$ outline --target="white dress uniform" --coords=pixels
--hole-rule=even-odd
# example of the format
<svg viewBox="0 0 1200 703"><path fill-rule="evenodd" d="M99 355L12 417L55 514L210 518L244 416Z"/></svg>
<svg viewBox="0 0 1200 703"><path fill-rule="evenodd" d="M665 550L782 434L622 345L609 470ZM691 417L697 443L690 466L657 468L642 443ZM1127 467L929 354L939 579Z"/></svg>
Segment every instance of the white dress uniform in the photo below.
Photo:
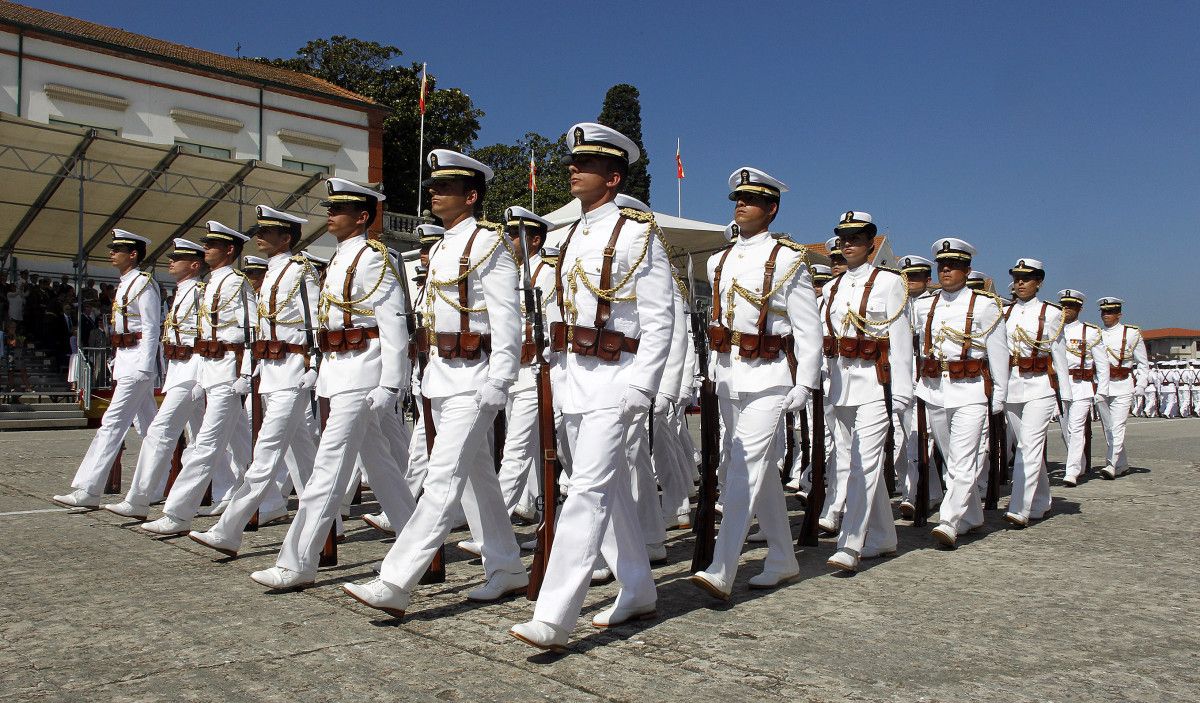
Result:
<svg viewBox="0 0 1200 703"><path fill-rule="evenodd" d="M197 381L204 391L206 402L204 417L194 443L184 457L183 465L163 508L164 517L176 523L168 527L161 520L145 524L146 529L157 532L185 532L196 514L215 469L229 450L233 450L236 464L235 474L241 475L249 461L250 425L243 406L244 396L234 388L235 380L250 373L250 360L244 335L257 302L251 283L241 272L227 265L211 271L200 298L200 322L196 344L197 354L201 356ZM220 243L245 242L247 237L215 221L208 221L206 238Z"/></svg>
<svg viewBox="0 0 1200 703"><path fill-rule="evenodd" d="M1050 508L1051 500L1045 455L1048 428L1052 417L1059 414L1058 402L1069 403L1072 399L1061 308L1035 296L1027 301L1015 300L1005 310L1011 365L1006 405L1007 422L1018 438L1017 451L1014 459L1010 502L1004 519L1023 527L1032 519L1041 519ZM1041 262L1031 259L1022 259L1010 270L1015 274L1027 274L1043 269Z"/></svg>
<svg viewBox="0 0 1200 703"><path fill-rule="evenodd" d="M1164 362L1164 367L1159 388L1159 405L1160 415L1164 418L1171 419L1180 417L1179 389L1180 371L1175 362Z"/></svg>
<svg viewBox="0 0 1200 703"><path fill-rule="evenodd" d="M1139 328L1119 322L1103 329L1104 344L1109 355L1110 367L1109 393L1097 398L1097 407L1105 432L1107 444L1106 466L1101 473L1110 479L1128 471L1128 463L1125 447L1125 436L1126 424L1133 396L1142 394L1152 380L1145 346ZM1107 297L1098 300L1101 311L1120 312L1123 300ZM1145 372L1142 378L1135 382L1131 372L1135 367Z"/></svg>
<svg viewBox="0 0 1200 703"><path fill-rule="evenodd" d="M205 406L203 395L193 393L197 383L201 357L193 352L197 334L202 284L198 279L190 278L178 283L173 299L163 324L163 348L168 368L162 386L164 397L142 443L130 488L125 497L126 506L115 506L132 516L145 517L150 504L160 498L176 445L186 427L193 445L201 425ZM203 256L203 247L177 238L172 256Z"/></svg>
<svg viewBox="0 0 1200 703"><path fill-rule="evenodd" d="M1135 388L1140 381L1144 385L1142 395L1145 407L1144 417L1159 417L1158 399L1162 373L1157 364L1153 365L1148 364L1145 372L1139 374L1139 367L1135 365L1132 370ZM1112 364L1117 365L1116 361L1112 359ZM1110 349L1110 360L1113 353Z"/></svg>
<svg viewBox="0 0 1200 703"><path fill-rule="evenodd" d="M1085 459L1084 455L1086 426L1090 422L1095 396L1107 395L1109 386L1109 370L1108 355L1100 330L1097 326L1078 320L1065 325L1063 332L1066 348L1071 391L1071 401L1064 401L1064 416L1059 420L1067 450L1064 481L1069 485L1075 485L1083 474ZM1083 305L1084 294L1072 289L1060 290L1060 303Z"/></svg>
<svg viewBox="0 0 1200 703"><path fill-rule="evenodd" d="M803 248L786 238L763 232L750 236L739 236L732 245L708 260L708 280L714 281L713 308L709 326L710 376L714 382L729 453L725 484L721 496L723 514L711 564L691 579L707 591L727 595L731 591L752 517L756 517L768 549L762 573L752 579L752 585L772 586L799 573L782 485L777 472L783 457L782 433L789 394L805 395L820 382L820 336L817 305ZM742 189L778 198L788 187L760 170L743 166L730 176L731 199Z"/></svg>
<svg viewBox="0 0 1200 703"><path fill-rule="evenodd" d="M928 298L917 301L915 326L920 334L918 364L922 370L914 393L926 403L931 431L945 459L947 490L941 504L938 526L934 528L934 535L943 545L954 547L958 535L982 525L984 520L977 482L980 465L978 456L989 410L989 402L998 409L1004 406L1009 378L1009 355L1002 312L996 297L964 287L954 292L938 291ZM970 262L975 249L963 240L946 238L935 243L933 250L935 260L960 260ZM984 371L990 376L992 390L990 399L987 393Z"/></svg>
<svg viewBox="0 0 1200 703"><path fill-rule="evenodd" d="M110 333L114 350L111 371L113 386L112 395L98 430L72 480L71 488L93 496L99 496L131 424L144 436L156 413L153 390L157 380L157 364L162 310L159 289L150 273L132 269L122 275L115 291L110 322ZM148 244L147 238L116 228L110 246L132 246L137 243Z"/></svg>
<svg viewBox="0 0 1200 703"><path fill-rule="evenodd" d="M314 439L307 425L317 373L305 328L314 328L318 299L318 288L315 274L304 256L279 253L267 260L267 270L259 289L254 350L262 411L261 425L253 451L253 460L242 481L236 488L224 513L206 535L196 540L202 543L212 543L236 552L241 543L245 526L270 491L279 491L274 475L286 465L285 457L290 448L298 465L312 466L316 451ZM257 222L260 227L298 228L305 220L259 205ZM302 497L306 478L298 474L291 479Z"/></svg>
<svg viewBox="0 0 1200 703"><path fill-rule="evenodd" d="M848 270L824 285L823 296L827 302L822 323L830 382L828 402L835 422L850 442L842 451L848 459L846 510L838 540L838 551L847 553L830 561L840 568L856 569L859 556L875 556L895 551L897 540L889 499L882 477L885 440L891 426L877 364L890 365L890 384L893 412L901 412L911 404L913 393L913 355L906 282L900 275L866 264ZM868 212L846 212L837 228L840 233L867 232L873 234L876 229Z"/></svg>
<svg viewBox="0 0 1200 703"><path fill-rule="evenodd" d="M693 340L690 334L690 317L686 310L682 285L677 279L677 285L673 287L675 293L671 348L653 413L652 444L651 459L654 477L662 488L661 517L671 527L690 525L690 511L689 490L691 486L690 457L680 440L681 407L686 399L690 402L690 391L694 377L692 361L695 355ZM684 396L684 386L689 390Z"/></svg>
<svg viewBox="0 0 1200 703"><path fill-rule="evenodd" d="M1191 401L1192 417L1200 416L1200 368L1197 368L1197 361L1190 361L1189 366L1191 385Z"/></svg>
<svg viewBox="0 0 1200 703"><path fill-rule="evenodd" d="M485 574L525 574L493 462L491 431L496 410L482 408L477 397L486 384L507 392L518 377L522 326L516 286L519 281L514 260L504 245L503 235L469 217L447 230L430 252L427 288L423 303L425 333L429 343L429 361L420 385L422 395L429 399L437 435L428 458L421 499L385 559L379 576L385 583L407 592L416 586L451 529L453 507L461 501L473 539L479 544ZM443 150L431 151L431 179L439 178L438 162L448 167L459 155Z"/></svg>
<svg viewBox="0 0 1200 703"><path fill-rule="evenodd" d="M311 582L317 570L318 555L339 512L341 498L358 457L371 467L371 488L389 515L411 514L414 502L381 425L381 415L392 412L409 379L408 340L400 281L384 246L360 232L339 242L329 265L320 295L318 343L324 353L317 383L318 396L328 398L329 414L317 448L312 474L301 495L298 507L275 564L298 575L282 585ZM378 194L340 179L327 180L330 202L365 193ZM261 583L276 585L268 573L256 572L251 578Z"/></svg>
<svg viewBox="0 0 1200 703"><path fill-rule="evenodd" d="M894 466L896 470L896 486L902 497L902 512L907 504L916 508L918 485L918 471L920 461L918 431L918 408L916 402L911 402L897 419ZM928 507L935 505L942 499L943 493L939 472L933 457L932 446L927 446L928 456ZM931 297L932 292L926 292L916 297L910 297L907 304L910 324L915 343L918 338L915 322L917 305ZM929 430L927 409L925 415L926 441L932 444L932 434ZM915 389L917 369L915 363L912 368ZM920 349L913 346L914 359ZM928 275L930 269L924 269Z"/></svg>

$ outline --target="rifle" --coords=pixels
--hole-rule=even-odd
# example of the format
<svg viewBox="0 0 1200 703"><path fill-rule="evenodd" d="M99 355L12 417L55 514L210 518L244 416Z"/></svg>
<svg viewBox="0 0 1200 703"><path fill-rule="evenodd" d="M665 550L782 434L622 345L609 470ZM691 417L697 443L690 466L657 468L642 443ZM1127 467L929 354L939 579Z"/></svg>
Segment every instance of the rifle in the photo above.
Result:
<svg viewBox="0 0 1200 703"><path fill-rule="evenodd" d="M792 413L787 413L785 419L785 453L780 473L782 483L785 485L791 480L791 468L794 462L795 452L795 421Z"/></svg>
<svg viewBox="0 0 1200 703"><path fill-rule="evenodd" d="M890 363L887 359L885 350L884 355L875 361L880 366L879 370L884 392L885 409L888 417L888 426L884 441L884 477L885 485L889 498L896 494L896 480L894 460L895 444L894 435L895 427L893 409L893 399L890 378Z"/></svg>
<svg viewBox="0 0 1200 703"><path fill-rule="evenodd" d="M826 497L826 485L825 481L826 463L824 436L823 391L820 380L811 394L813 409L811 488L805 506L805 512L800 535L798 541L798 546L818 546L819 519Z"/></svg>
<svg viewBox="0 0 1200 703"><path fill-rule="evenodd" d="M925 526L928 520L929 488L929 470L930 458L928 448L928 432L925 402L919 398L916 399L918 453L917 482L914 511L913 527L920 527Z"/></svg>
<svg viewBox="0 0 1200 703"><path fill-rule="evenodd" d="M811 475L811 439L809 427L809 422L807 409L800 409L799 414L801 435L800 439L801 459L802 467L808 467Z"/></svg>
<svg viewBox="0 0 1200 703"><path fill-rule="evenodd" d="M539 486L538 507L543 515L536 531L536 540L526 595L528 600L535 601L539 594L548 566L554 539L558 504L558 469L556 431L549 366L544 357L546 343L541 290L534 285L529 262L530 254L524 221L517 226L523 254L520 289L523 294L526 319L533 334L536 352L532 363L536 382L538 409L538 429L541 466L537 474Z"/></svg>
<svg viewBox="0 0 1200 703"><path fill-rule="evenodd" d="M712 564L716 535L715 517L717 497L717 471L720 458L720 424L715 385L708 373L709 353L704 310L694 297L693 259L688 255L689 298L691 313L693 341L696 349L701 383L699 395L701 448L700 484L696 519L692 529L695 535L695 545L691 567L692 572L706 570Z"/></svg>
<svg viewBox="0 0 1200 703"><path fill-rule="evenodd" d="M421 416L425 432L425 437L427 456L427 462L432 453L436 437L436 429L432 414L432 405L428 397L422 394L421 407ZM419 582L421 584L444 583L446 577L445 570L445 547L443 543L439 548L429 566ZM428 363L428 356L427 345L422 345L418 340L417 349L417 358L419 375L422 380ZM422 327L421 313L416 313L416 326L420 335L428 335L427 331Z"/></svg>
<svg viewBox="0 0 1200 703"><path fill-rule="evenodd" d="M257 361L253 352L254 337L256 337L257 325L252 328L250 324L248 297L245 290L248 281L243 281L242 292L244 353L249 355L251 366L251 412L252 450L256 443L263 420L261 398L258 393L259 379L255 373L257 369ZM256 508L245 527L246 531L257 531L259 527L259 512Z"/></svg>
<svg viewBox="0 0 1200 703"><path fill-rule="evenodd" d="M984 504L985 509L992 510L998 509L1001 485L1003 481L1002 468L1007 462L1006 452L1007 448L1006 427L1004 413L990 413L991 399L989 394L988 400L989 416L988 421L989 465L988 484Z"/></svg>

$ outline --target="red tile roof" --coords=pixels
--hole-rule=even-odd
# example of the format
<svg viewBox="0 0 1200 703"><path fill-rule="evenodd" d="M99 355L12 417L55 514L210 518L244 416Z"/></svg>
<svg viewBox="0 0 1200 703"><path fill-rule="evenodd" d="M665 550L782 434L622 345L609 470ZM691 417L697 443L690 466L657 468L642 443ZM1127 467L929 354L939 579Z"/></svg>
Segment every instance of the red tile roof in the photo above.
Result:
<svg viewBox="0 0 1200 703"><path fill-rule="evenodd" d="M374 105L370 99L319 78L246 59L231 57L162 40L14 3L7 0L0 0L0 23L101 47L125 54L131 54L191 68L207 73L215 73L257 83L268 83L306 93L342 101Z"/></svg>
<svg viewBox="0 0 1200 703"><path fill-rule="evenodd" d="M1148 329L1142 330L1141 335L1144 340L1151 340L1169 338L1195 338L1200 337L1200 329L1191 329L1174 327L1164 328Z"/></svg>
<svg viewBox="0 0 1200 703"><path fill-rule="evenodd" d="M816 243L807 243L803 245L812 252L828 258L829 254L829 250L824 241ZM878 235L873 239L873 244L877 253L880 249L887 235Z"/></svg>

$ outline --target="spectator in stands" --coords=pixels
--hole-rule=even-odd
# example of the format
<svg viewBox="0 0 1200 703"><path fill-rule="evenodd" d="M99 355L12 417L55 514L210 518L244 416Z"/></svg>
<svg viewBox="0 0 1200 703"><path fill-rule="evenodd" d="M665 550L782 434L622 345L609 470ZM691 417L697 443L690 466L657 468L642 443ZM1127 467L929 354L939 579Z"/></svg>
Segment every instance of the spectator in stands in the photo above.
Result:
<svg viewBox="0 0 1200 703"><path fill-rule="evenodd" d="M5 330L3 343L4 355L3 364L6 377L6 385L9 390L16 392L33 390L26 364L25 355L25 340L23 332L19 331L14 321L10 320L5 324ZM21 380L20 387L14 382L14 375L20 376Z"/></svg>

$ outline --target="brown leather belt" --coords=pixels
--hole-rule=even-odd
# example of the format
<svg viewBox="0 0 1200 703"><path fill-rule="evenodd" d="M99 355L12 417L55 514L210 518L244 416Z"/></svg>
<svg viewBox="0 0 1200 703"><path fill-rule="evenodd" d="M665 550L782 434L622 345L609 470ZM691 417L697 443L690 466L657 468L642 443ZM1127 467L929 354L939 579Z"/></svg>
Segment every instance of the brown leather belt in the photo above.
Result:
<svg viewBox="0 0 1200 703"><path fill-rule="evenodd" d="M1009 360L1012 367L1018 368L1020 372L1025 373L1039 375L1048 373L1050 357L1046 356L1030 357L1014 356Z"/></svg>
<svg viewBox="0 0 1200 703"><path fill-rule="evenodd" d="M437 354L444 359L455 359L474 360L479 359L482 353L491 354L491 334L472 332L435 332L433 340L436 344Z"/></svg>
<svg viewBox="0 0 1200 703"><path fill-rule="evenodd" d="M944 361L930 357L926 357L920 360L919 372L920 377L937 378L944 371L954 380L984 377L987 366L987 359L970 359L950 361Z"/></svg>
<svg viewBox="0 0 1200 703"><path fill-rule="evenodd" d="M826 357L839 357L854 359L861 359L867 361L875 361L888 354L890 340L865 337L842 337L824 336L823 341L823 352Z"/></svg>
<svg viewBox="0 0 1200 703"><path fill-rule="evenodd" d="M261 339L255 341L252 346L252 352L253 358L261 360L281 360L290 354L305 355L307 350L303 344L295 343L288 343L278 340L269 340Z"/></svg>
<svg viewBox="0 0 1200 703"><path fill-rule="evenodd" d="M775 360L786 346L792 344L792 335L777 335L740 332L723 327L708 327L709 349L718 353L730 353L735 346L738 350L739 356L744 359Z"/></svg>
<svg viewBox="0 0 1200 703"><path fill-rule="evenodd" d="M622 352L629 353L636 353L640 341L636 338L627 337L621 332L603 328L587 327L556 322L551 324L551 350L557 352L568 351L581 356L593 356L605 361L618 361Z"/></svg>
<svg viewBox="0 0 1200 703"><path fill-rule="evenodd" d="M1117 366L1110 366L1110 380L1124 380L1128 378L1132 372L1132 368Z"/></svg>
<svg viewBox="0 0 1200 703"><path fill-rule="evenodd" d="M112 347L116 349L129 348L136 347L143 335L139 332L131 332L127 333L116 333L110 335L110 342Z"/></svg>
<svg viewBox="0 0 1200 703"><path fill-rule="evenodd" d="M215 340L201 340L195 341L195 353L205 358L214 359L220 359L224 357L227 352L233 352L240 357L243 347L241 344L231 343Z"/></svg>
<svg viewBox="0 0 1200 703"><path fill-rule="evenodd" d="M193 346L163 342L163 351L164 357L168 360L172 360L185 361L191 358L195 350Z"/></svg>
<svg viewBox="0 0 1200 703"><path fill-rule="evenodd" d="M360 351L367 348L370 339L376 339L380 336L378 327L368 327L353 326L335 330L321 329L318 333L318 348L325 353L337 352Z"/></svg>
<svg viewBox="0 0 1200 703"><path fill-rule="evenodd" d="M1095 378L1095 368L1077 368L1075 369L1069 369L1068 372L1072 379L1078 381L1093 381Z"/></svg>
<svg viewBox="0 0 1200 703"><path fill-rule="evenodd" d="M521 352L520 361L521 365L527 365L533 362L537 355L537 347L535 342L523 342L521 346Z"/></svg>

